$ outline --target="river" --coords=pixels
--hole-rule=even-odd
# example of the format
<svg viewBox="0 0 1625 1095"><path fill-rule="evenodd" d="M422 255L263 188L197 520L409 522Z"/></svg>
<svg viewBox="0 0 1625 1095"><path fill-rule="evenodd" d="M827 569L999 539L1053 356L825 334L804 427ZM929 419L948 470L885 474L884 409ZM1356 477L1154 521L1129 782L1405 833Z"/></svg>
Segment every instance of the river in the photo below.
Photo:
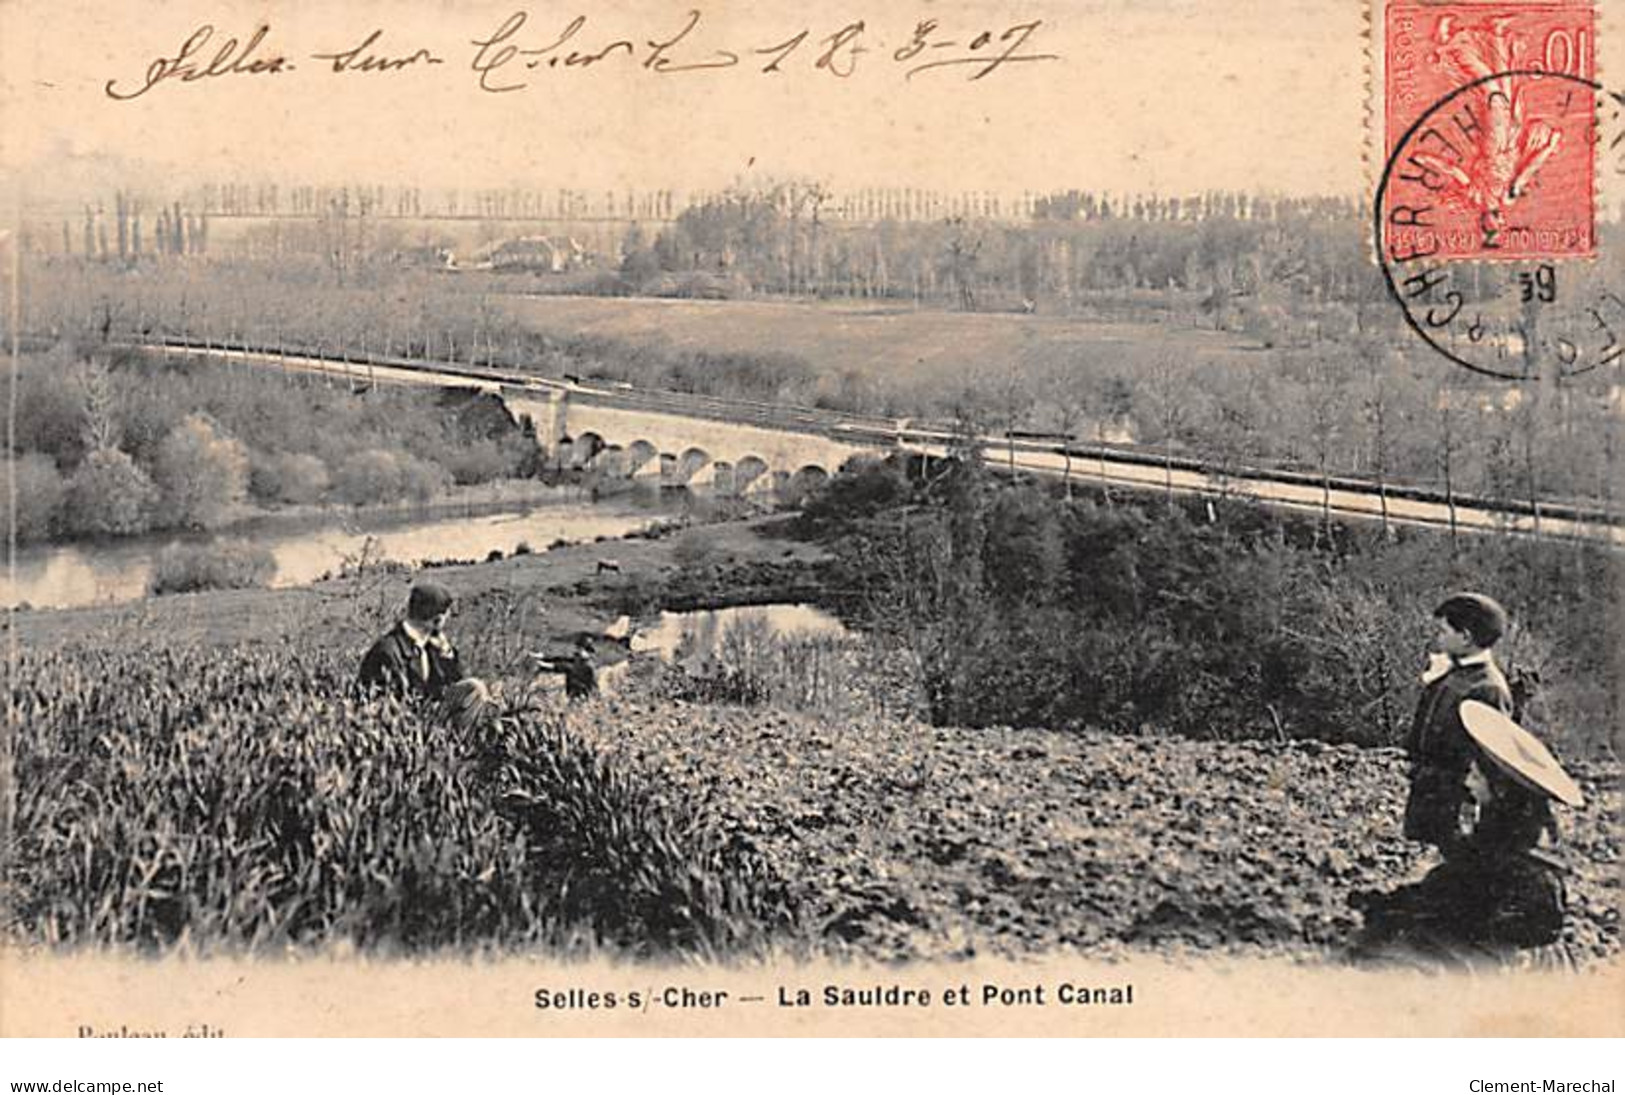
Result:
<svg viewBox="0 0 1625 1095"><path fill-rule="evenodd" d="M236 525L220 535L248 540L269 548L277 564L271 586L284 587L305 584L337 571L366 548L369 560L394 560L410 564L447 559L485 559L494 549L510 555L523 542L539 553L558 540L576 542L619 536L648 527L672 510L647 503L568 501L517 508L471 507L449 515L443 506L414 514L323 514L294 517L267 516ZM18 551L13 568L0 569L0 606L28 605L34 608L60 608L132 601L146 596L159 552L177 541L206 541L209 536L168 534L99 542L30 547Z"/></svg>
<svg viewBox="0 0 1625 1095"><path fill-rule="evenodd" d="M741 628L747 645L770 637L776 639L850 639L854 635L835 616L815 606L797 603L783 603L670 612L662 610L657 621L646 621L632 636L629 644L632 655L652 655L696 674L712 673L738 651L730 650L729 633ZM598 673L599 690L611 694L622 691L636 658L605 666ZM543 686L563 690L562 678L542 681Z"/></svg>

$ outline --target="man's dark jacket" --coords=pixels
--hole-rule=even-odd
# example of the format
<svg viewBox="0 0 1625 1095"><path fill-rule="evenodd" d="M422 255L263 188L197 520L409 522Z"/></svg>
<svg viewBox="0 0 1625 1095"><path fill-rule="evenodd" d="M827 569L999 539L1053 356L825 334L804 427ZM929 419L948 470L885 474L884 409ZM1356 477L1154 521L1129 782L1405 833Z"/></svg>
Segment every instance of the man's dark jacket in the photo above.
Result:
<svg viewBox="0 0 1625 1095"><path fill-rule="evenodd" d="M434 640L420 648L406 632L404 623L399 623L374 643L363 658L357 680L358 687L438 700L450 684L462 678L463 674L457 654L448 642L442 650ZM428 672L425 677L423 652L427 653Z"/></svg>
<svg viewBox="0 0 1625 1095"><path fill-rule="evenodd" d="M1491 661L1453 666L1450 671L1424 687L1405 746L1411 760L1411 785L1404 816L1404 835L1409 839L1436 846L1447 857L1463 849L1458 824L1461 809L1467 800L1466 775L1479 750L1460 720L1459 707L1465 700L1477 700L1510 715L1513 705L1511 692L1501 671Z"/></svg>

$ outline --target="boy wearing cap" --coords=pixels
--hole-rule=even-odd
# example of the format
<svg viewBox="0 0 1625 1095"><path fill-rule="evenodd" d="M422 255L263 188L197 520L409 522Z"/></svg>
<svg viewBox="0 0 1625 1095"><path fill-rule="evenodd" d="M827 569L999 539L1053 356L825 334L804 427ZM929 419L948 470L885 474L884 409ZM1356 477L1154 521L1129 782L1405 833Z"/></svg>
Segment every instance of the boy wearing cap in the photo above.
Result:
<svg viewBox="0 0 1625 1095"><path fill-rule="evenodd" d="M377 689L435 700L441 699L449 686L463 678L460 661L444 630L452 608L453 596L447 588L435 582L422 582L413 586L409 595L406 616L374 643L363 658L358 675L358 686L364 689Z"/></svg>
<svg viewBox="0 0 1625 1095"><path fill-rule="evenodd" d="M1512 712L1512 693L1490 650L1506 631L1507 613L1496 601L1478 593L1459 593L1444 600L1434 611L1435 632L1428 646L1432 663L1422 678L1424 685L1404 747L1411 760L1410 791L1404 815L1404 835L1409 839L1436 846L1448 857L1460 840L1459 819L1465 803L1466 779L1476 749L1462 724L1458 710L1463 700L1477 700L1508 714Z"/></svg>
<svg viewBox="0 0 1625 1095"><path fill-rule="evenodd" d="M1406 748L1412 762L1410 792L1405 808L1404 836L1437 847L1445 861L1419 882L1382 896L1361 895L1367 927L1362 945L1366 950L1402 939L1434 954L1464 956L1551 945L1561 936L1565 902L1559 868L1537 845L1553 824L1548 795L1511 777L1498 757L1478 743L1463 722L1463 704L1473 700L1503 717L1513 708L1512 692L1489 651L1508 627L1505 610L1490 597L1470 593L1451 596L1435 609L1436 633L1429 647L1435 662L1423 676L1424 686Z"/></svg>

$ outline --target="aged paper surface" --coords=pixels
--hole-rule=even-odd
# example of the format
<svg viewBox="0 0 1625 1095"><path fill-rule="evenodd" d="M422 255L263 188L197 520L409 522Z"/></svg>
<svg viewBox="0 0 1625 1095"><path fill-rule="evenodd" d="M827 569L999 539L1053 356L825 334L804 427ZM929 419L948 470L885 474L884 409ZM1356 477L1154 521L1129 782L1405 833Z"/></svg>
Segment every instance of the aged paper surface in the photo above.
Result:
<svg viewBox="0 0 1625 1095"><path fill-rule="evenodd" d="M63 261L132 248L137 275L109 325L144 327L140 227L125 240L124 194L211 194L210 254L284 244L277 222L339 234L313 262L339 285L358 275L345 256L392 211L411 224L421 195L461 195L439 211L462 247L499 255L505 221L568 222L584 250L619 253L632 222L650 234L702 196L791 184L827 190L829 220L867 221L1021 223L1044 195L1099 194L1123 221L1183 221L1160 201L1208 193L1291 200L1330 196L1366 211L1400 156L1390 130L1416 118L1386 111L1388 5L1342 0L929 2L821 9L783 2L692 6L656 1L523 9L472 3L88 4L6 0L0 8L0 168L7 185L12 329L39 295L63 292ZM797 957L650 962L461 955L454 945L413 957L357 956L348 944L311 953L162 957L56 945L24 930L0 957L0 1032L15 1036L316 1036L1129 1035L1618 1035L1625 1031L1625 978L1618 961L1618 816L1588 821L1615 859L1586 865L1592 920L1613 942L1573 972L1424 973L1361 968L1293 946L1272 957L1187 938L1156 948L1025 948L1020 962L933 943L924 956L846 950L847 961ZM1617 95L1625 68L1620 4L1507 4L1529 17L1582 10L1586 35L1540 57L1575 62L1580 102L1598 102L1593 154L1545 168L1585 210L1553 234L1529 233L1515 257L1532 263L1521 301L1473 287L1486 308L1452 328L1405 290L1408 258L1390 236L1346 240L1346 263L1386 263L1391 294L1370 304L1403 316L1410 351L1449 370L1507 377L1511 328L1544 293L1569 293L1538 262L1594 253L1592 278L1559 318L1545 376L1612 375L1617 416L1620 366L1608 311L1622 296L1619 219L1625 192ZM1020 285L967 284L958 241L948 244L941 285L913 285L914 304L1045 320L1050 301ZM202 237L177 202L145 206L147 245L190 253ZM11 652L59 636L50 613L22 612L12 585ZM238 636L290 626L261 601L245 601ZM1618 759L1595 769L1593 812L1619 802ZM637 558L630 547L567 578L610 582ZM179 646L208 630L184 613L153 616ZM852 283L887 301L899 291L870 265ZM1183 272L1142 275L1124 298L1165 291ZM787 287L809 292L791 227ZM994 891L1034 881L989 859ZM441 246L408 228L393 245L401 255ZM1596 597L1579 567L1555 599ZM211 337L247 342L251 308ZM1625 653L1614 648L1601 692L1618 691ZM958 315L943 317L938 343L968 337ZM1332 511L1330 478L1302 505ZM1234 285L1240 317L1262 286ZM1588 216L1611 228L1575 243ZM1176 810L1198 818L1210 804L1186 800ZM703 350L705 331L670 335ZM1618 561L1591 574L1619 583ZM1496 5L1462 0L1468 18ZM1281 792L1242 784L1235 797ZM1499 211L1461 213L1469 227ZM1546 535L1570 518L1549 512ZM108 241L118 191L117 244Z"/></svg>

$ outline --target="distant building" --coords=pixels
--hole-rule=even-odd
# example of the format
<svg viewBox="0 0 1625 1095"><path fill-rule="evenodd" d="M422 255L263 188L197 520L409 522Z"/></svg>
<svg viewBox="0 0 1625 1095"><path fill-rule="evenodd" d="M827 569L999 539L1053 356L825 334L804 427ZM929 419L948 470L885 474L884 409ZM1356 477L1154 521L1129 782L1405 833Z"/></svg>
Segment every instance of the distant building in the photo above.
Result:
<svg viewBox="0 0 1625 1095"><path fill-rule="evenodd" d="M422 246L402 249L395 253L394 260L399 265L422 269L452 269L455 265L455 255L449 248L433 246Z"/></svg>
<svg viewBox="0 0 1625 1095"><path fill-rule="evenodd" d="M486 261L491 270L503 272L561 273L586 264L587 255L584 247L574 239L559 239L543 236L529 236L501 242L491 249Z"/></svg>

